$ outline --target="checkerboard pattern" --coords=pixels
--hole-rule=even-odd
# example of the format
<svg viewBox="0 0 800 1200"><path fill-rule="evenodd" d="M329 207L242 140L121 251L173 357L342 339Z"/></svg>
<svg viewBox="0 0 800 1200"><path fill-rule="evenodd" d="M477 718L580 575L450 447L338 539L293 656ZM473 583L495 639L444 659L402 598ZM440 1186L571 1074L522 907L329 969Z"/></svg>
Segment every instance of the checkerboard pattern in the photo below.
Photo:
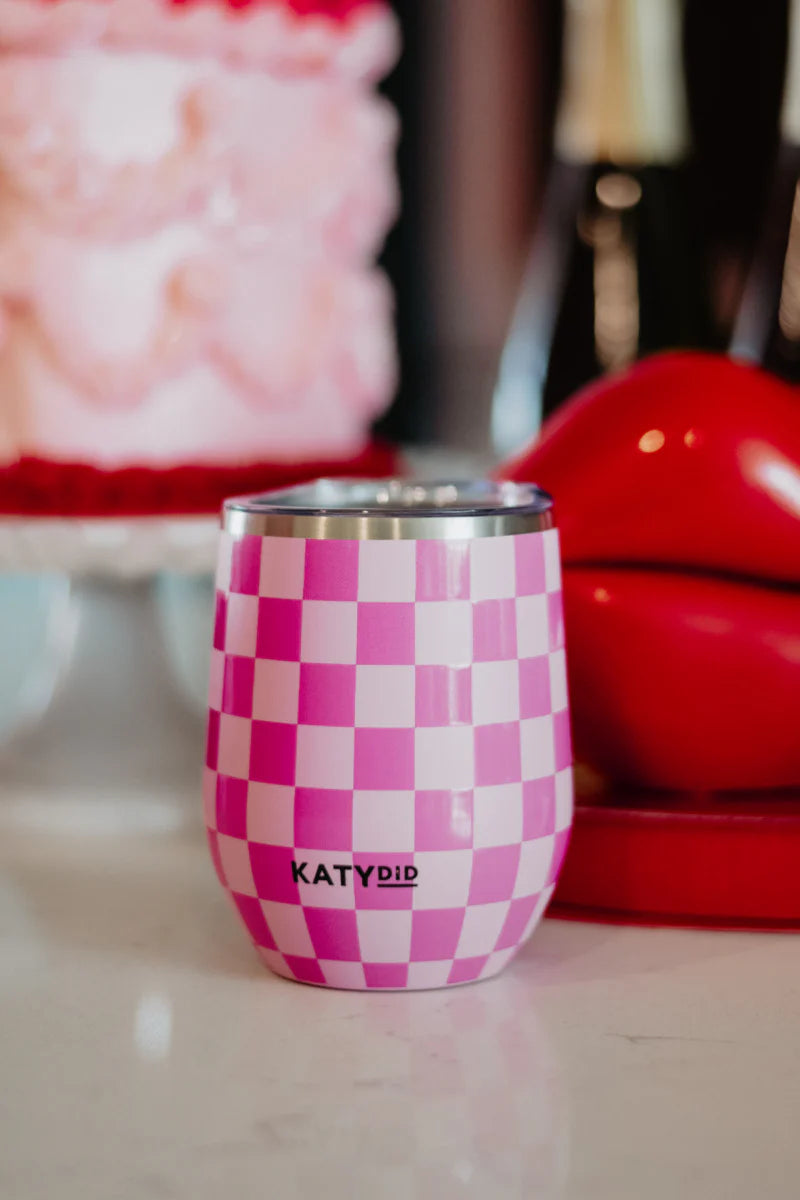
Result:
<svg viewBox="0 0 800 1200"><path fill-rule="evenodd" d="M553 531L466 541L331 541L222 535L218 574L204 800L211 853L218 874L267 965L281 975L312 983L349 988L424 988L464 982L495 974L533 931L552 893L568 841L573 802L558 537Z"/></svg>

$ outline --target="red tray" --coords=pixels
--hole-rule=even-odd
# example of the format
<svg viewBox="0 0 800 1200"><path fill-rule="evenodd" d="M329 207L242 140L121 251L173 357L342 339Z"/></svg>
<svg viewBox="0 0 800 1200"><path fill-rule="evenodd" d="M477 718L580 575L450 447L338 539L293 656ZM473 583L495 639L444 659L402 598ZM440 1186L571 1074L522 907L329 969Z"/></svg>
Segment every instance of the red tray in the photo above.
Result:
<svg viewBox="0 0 800 1200"><path fill-rule="evenodd" d="M596 795L581 795L579 789L572 840L550 911L553 916L624 923L793 930L800 929L800 791L692 795L614 790Z"/></svg>

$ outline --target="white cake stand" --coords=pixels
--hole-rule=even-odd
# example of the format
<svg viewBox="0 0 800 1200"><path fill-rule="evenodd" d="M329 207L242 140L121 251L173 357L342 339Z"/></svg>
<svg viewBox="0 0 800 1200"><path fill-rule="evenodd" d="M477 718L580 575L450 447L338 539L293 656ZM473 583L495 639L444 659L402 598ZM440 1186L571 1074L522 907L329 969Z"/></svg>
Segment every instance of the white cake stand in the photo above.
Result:
<svg viewBox="0 0 800 1200"><path fill-rule="evenodd" d="M212 580L218 528L215 518L45 519L0 520L0 609L7 617L0 631L0 659L7 667L0 675L0 775L6 802L18 808L20 821L45 823L78 832L175 827L192 818L198 802L204 728L203 718L213 596Z"/></svg>

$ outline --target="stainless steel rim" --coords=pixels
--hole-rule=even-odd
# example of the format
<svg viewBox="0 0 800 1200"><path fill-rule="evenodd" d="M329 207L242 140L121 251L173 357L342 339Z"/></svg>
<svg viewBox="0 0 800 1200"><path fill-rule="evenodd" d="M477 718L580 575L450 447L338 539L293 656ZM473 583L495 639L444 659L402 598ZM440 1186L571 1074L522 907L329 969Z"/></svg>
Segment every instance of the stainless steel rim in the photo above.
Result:
<svg viewBox="0 0 800 1200"><path fill-rule="evenodd" d="M223 527L235 537L250 535L346 540L457 540L538 532L554 527L553 502L549 495L532 484L485 480L452 480L432 481L322 479L313 483L252 496L234 498L224 502Z"/></svg>

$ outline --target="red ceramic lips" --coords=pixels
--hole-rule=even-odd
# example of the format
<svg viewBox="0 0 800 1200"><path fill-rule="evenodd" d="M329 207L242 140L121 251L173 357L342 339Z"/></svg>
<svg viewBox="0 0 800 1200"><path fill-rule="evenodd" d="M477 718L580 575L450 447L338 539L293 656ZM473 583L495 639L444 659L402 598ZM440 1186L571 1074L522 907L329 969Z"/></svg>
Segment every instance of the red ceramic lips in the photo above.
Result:
<svg viewBox="0 0 800 1200"><path fill-rule="evenodd" d="M508 478L534 480L555 494L565 567L565 597L575 740L578 757L618 779L656 787L695 789L782 787L800 782L800 394L758 370L709 355L671 354L656 357L624 374L586 389L545 428L541 440L499 473Z"/></svg>

